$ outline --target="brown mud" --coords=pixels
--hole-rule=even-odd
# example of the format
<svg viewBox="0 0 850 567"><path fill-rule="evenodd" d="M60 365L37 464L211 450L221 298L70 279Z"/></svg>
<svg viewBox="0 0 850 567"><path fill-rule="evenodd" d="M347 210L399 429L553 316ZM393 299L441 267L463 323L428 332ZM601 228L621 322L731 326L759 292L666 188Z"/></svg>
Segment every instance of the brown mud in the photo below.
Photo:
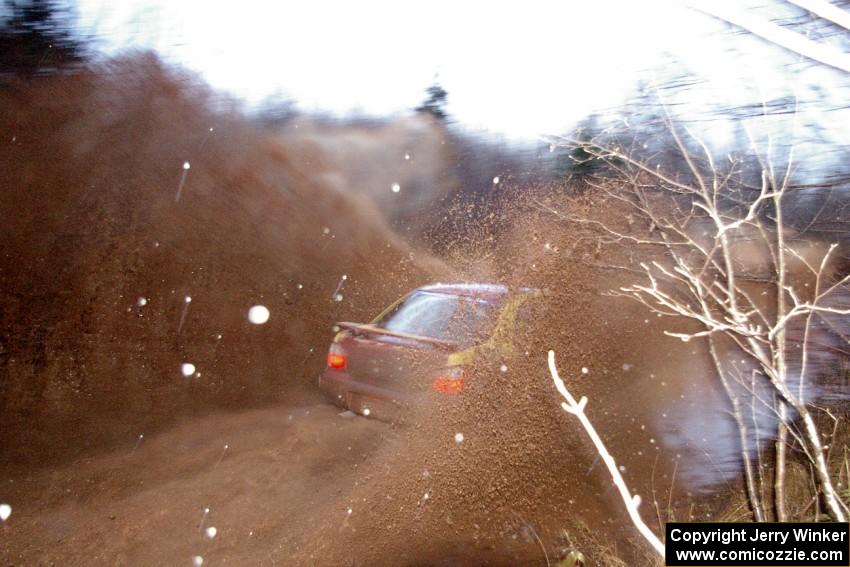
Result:
<svg viewBox="0 0 850 567"><path fill-rule="evenodd" d="M415 252L391 231L370 201L328 187L309 173L323 157L304 148L289 150L233 113L212 112L213 96L189 78L166 70L150 57L113 61L105 69L3 90L0 128L8 137L0 151L0 206L4 220L0 262L3 283L0 404L4 417L0 446L6 461L47 462L157 427L199 411L291 400L313 387L309 376L321 365L329 329L339 317L364 318L413 286L432 280L442 264ZM272 314L268 323L258 327L247 322L246 312L253 304L264 304ZM181 376L182 363L195 364L198 375ZM342 303L333 300L335 288L345 275ZM383 274L385 266L393 266L391 278Z"/></svg>
<svg viewBox="0 0 850 567"><path fill-rule="evenodd" d="M462 242L430 242L442 259L399 235L439 232L440 219L423 222L432 204L450 197L458 182L446 176L391 171L406 186L436 186L393 204L385 171L370 177L359 156L323 142L334 132L274 135L248 123L193 81L144 56L111 62L103 69L0 91L0 131L10 134L0 153L4 227L0 253L3 286L0 403L0 500L13 506L12 517L0 527L0 562L12 565L189 565L197 554L208 565L548 565L577 547L599 564L652 564L644 547L635 542L604 469L574 419L562 411L546 367L546 352L553 348L568 386L590 399L589 411L655 524L673 511L681 519L711 509L693 503L704 484L689 484L688 470L699 478L709 450L673 417L700 409L708 420L724 420L722 399L708 379L700 348L672 339L637 304L603 294L624 284L625 248L601 255L596 242L537 207L534 199L492 201ZM523 348L506 360L483 360L463 397L415 408L404 426L338 415L341 411L319 400L314 385L335 320L367 320L407 290L434 280L495 281L547 290L545 302L522 333ZM438 125L378 133L400 161L412 137L437 170L447 158ZM245 312L254 303L268 306L272 318L263 326L250 325ZM556 190L544 193L556 207L588 207ZM376 132L357 130L338 136L347 146ZM184 378L179 370L188 361L198 373ZM466 216L468 202L450 214ZM385 187L376 205L373 187Z"/></svg>

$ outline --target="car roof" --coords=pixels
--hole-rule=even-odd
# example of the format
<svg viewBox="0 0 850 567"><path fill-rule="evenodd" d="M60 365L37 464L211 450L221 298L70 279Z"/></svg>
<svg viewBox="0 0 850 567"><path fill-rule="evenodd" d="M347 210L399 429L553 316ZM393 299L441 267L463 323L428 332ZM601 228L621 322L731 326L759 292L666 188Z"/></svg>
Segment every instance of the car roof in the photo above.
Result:
<svg viewBox="0 0 850 567"><path fill-rule="evenodd" d="M417 288L417 291L421 291L451 295L480 297L490 299L497 299L501 298L509 292L508 287L500 284L474 283L453 283L449 284L439 283L438 283Z"/></svg>

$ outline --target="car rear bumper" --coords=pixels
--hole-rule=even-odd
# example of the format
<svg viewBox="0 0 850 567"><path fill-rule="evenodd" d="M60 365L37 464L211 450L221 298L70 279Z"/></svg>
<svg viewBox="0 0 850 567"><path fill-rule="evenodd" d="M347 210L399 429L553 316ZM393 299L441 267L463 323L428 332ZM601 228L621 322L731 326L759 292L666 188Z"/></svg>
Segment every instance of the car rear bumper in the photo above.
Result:
<svg viewBox="0 0 850 567"><path fill-rule="evenodd" d="M399 410L409 405L411 400L397 392L355 380L346 371L328 368L320 374L317 381L319 388L327 394L336 404L363 414L365 409L369 409L369 415L378 415L386 417L395 417Z"/></svg>
<svg viewBox="0 0 850 567"><path fill-rule="evenodd" d="M462 397L455 394L439 394L429 391L421 392L417 394L406 394L359 381L344 370L327 369L318 376L317 383L320 389L337 405L357 413L393 422L405 422L410 420L412 413L417 413L434 404L441 406L455 403Z"/></svg>

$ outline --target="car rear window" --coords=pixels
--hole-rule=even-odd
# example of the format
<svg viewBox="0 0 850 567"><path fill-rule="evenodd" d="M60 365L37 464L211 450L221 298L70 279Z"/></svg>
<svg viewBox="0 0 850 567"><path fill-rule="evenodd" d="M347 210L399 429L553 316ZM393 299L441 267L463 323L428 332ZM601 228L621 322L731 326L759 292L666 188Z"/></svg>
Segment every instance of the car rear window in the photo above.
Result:
<svg viewBox="0 0 850 567"><path fill-rule="evenodd" d="M458 342L462 344L471 344L484 339L494 323L497 306L492 302L476 297L452 295L433 292L419 291L413 293L375 323L379 327L392 331Z"/></svg>

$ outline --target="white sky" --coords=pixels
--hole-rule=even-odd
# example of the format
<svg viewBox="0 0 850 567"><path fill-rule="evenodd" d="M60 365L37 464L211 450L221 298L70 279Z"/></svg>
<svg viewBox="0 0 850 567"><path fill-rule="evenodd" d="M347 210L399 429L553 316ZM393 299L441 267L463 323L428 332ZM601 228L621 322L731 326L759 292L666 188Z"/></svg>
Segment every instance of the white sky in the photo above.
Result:
<svg viewBox="0 0 850 567"><path fill-rule="evenodd" d="M595 109L615 107L649 69L660 65L666 51L688 62L690 66L723 78L730 64L723 50L718 23L673 1L580 1L468 2L438 0L428 2L316 0L307 2L244 0L238 3L195 0L80 0L79 11L83 25L103 38L107 52L133 46L153 47L168 60L198 71L212 86L254 103L276 92L294 98L301 109L343 113L355 111L381 115L406 111L422 102L425 88L437 78L449 94L449 113L467 126L488 128L519 139L560 132ZM742 69L760 91L784 80L765 71L770 49L754 50L750 61L735 60L738 73L716 84L723 92L734 89Z"/></svg>

